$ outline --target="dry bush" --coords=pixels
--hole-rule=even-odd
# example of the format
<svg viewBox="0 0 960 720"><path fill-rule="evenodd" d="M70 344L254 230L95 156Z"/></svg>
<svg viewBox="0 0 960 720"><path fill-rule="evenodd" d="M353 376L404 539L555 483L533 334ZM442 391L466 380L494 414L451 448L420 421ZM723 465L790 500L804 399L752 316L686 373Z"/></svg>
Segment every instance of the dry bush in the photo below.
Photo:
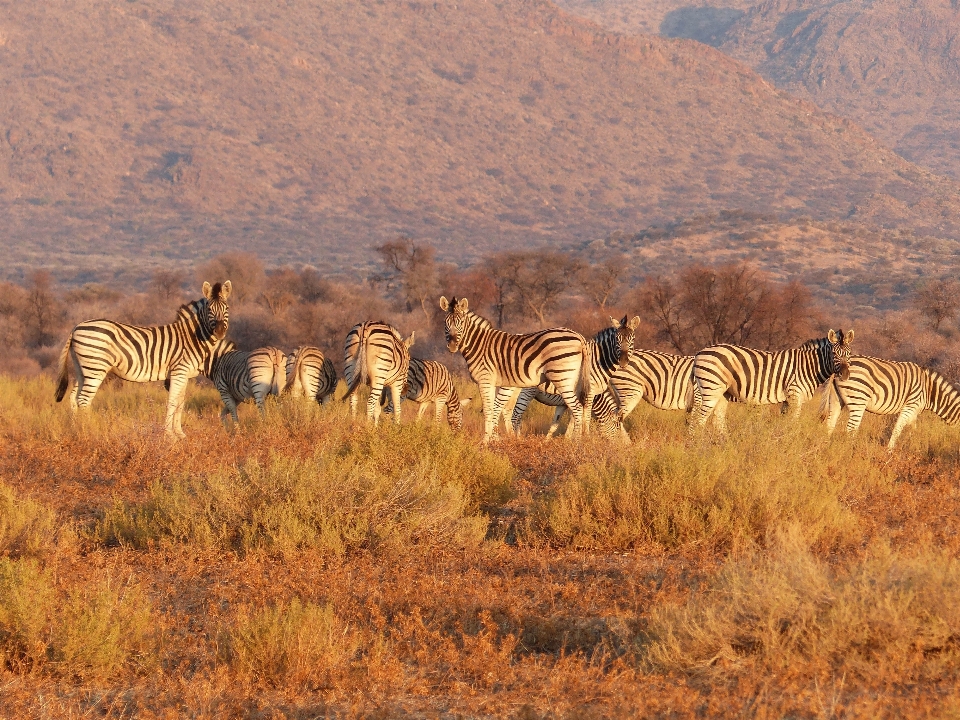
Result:
<svg viewBox="0 0 960 720"><path fill-rule="evenodd" d="M730 408L731 437L726 441L697 448L682 441L620 450L599 462L582 464L561 479L537 501L533 516L534 530L556 545L596 549L638 548L651 543L668 547L699 545L734 547L762 540L771 529L785 522L802 523L809 540L827 548L859 539L858 520L845 501L851 491L861 497L867 490L889 486L894 474L874 465L871 456L881 453L866 436L855 443L832 443L818 424L807 415L799 421L781 417L775 408ZM803 462L784 462L784 457L803 458Z"/></svg>
<svg viewBox="0 0 960 720"><path fill-rule="evenodd" d="M317 689L327 687L334 681L336 675L347 667L358 646L355 634L337 615L330 604L320 605L295 598L288 603L279 603L254 612L242 610L226 633L226 658L237 670L251 679L278 687L288 687Z"/></svg>
<svg viewBox="0 0 960 720"><path fill-rule="evenodd" d="M646 657L653 668L704 673L717 677L750 672L778 672L800 668L815 672L826 668L835 673L865 678L895 669L901 680L929 680L946 675L953 676L960 667L960 563L948 553L931 549L915 552L896 552L883 545L873 546L863 558L833 567L815 556L795 527L793 532L780 535L768 553L753 552L730 562L703 592L695 592L685 604L656 607L650 616Z"/></svg>
<svg viewBox="0 0 960 720"><path fill-rule="evenodd" d="M50 631L51 619L56 607L56 593L51 572L42 568L35 559L13 560L0 557L0 661L5 668L18 672L28 672L42 669L50 658Z"/></svg>
<svg viewBox="0 0 960 720"><path fill-rule="evenodd" d="M58 549L63 550L74 538L72 530L68 527L59 525L54 511L43 504L29 498L18 496L13 489L0 482L0 555L16 557L27 555L46 555Z"/></svg>
<svg viewBox="0 0 960 720"><path fill-rule="evenodd" d="M480 506L507 498L514 472L509 462L440 427L429 425L407 425L397 428L365 429L332 440L314 455L303 460L273 455L266 464L251 460L239 467L152 485L149 501L138 504L119 503L107 510L94 531L99 541L145 547L156 541L169 541L248 552L258 549L289 554L306 547L338 555L355 548L397 549L412 545L473 546L485 536L487 521Z"/></svg>

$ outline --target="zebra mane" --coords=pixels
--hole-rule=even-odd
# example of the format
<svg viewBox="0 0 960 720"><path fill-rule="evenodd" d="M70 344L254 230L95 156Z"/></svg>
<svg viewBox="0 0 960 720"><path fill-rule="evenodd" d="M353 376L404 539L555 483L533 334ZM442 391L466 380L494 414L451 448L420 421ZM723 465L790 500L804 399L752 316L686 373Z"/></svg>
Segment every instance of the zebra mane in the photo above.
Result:
<svg viewBox="0 0 960 720"><path fill-rule="evenodd" d="M475 313L471 310L467 310L464 316L483 329L494 329L492 324L485 318Z"/></svg>
<svg viewBox="0 0 960 720"><path fill-rule="evenodd" d="M829 340L825 337L821 337L808 340L798 347L801 349L814 349L812 348L820 349L828 345L829 345Z"/></svg>

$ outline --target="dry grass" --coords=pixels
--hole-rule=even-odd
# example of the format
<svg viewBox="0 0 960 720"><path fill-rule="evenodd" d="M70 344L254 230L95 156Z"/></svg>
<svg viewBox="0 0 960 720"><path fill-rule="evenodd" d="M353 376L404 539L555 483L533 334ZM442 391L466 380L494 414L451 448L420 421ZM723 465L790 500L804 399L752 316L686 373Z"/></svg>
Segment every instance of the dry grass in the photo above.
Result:
<svg viewBox="0 0 960 720"><path fill-rule="evenodd" d="M349 419L346 407L269 403L266 421L244 406L236 433L224 432L213 392L191 389L185 442L167 445L161 426L165 397L157 387L105 387L90 415L72 421L64 408L52 406L49 380L0 380L0 480L4 559L0 559L0 715L262 717L466 715L471 717L944 716L957 707L960 658L956 651L960 494L956 429L923 417L891 459L880 444L889 423L870 418L858 436L826 438L810 414L796 424L771 409L731 408L729 444L711 436L688 442L683 416L640 408L628 423L634 446L542 440L551 412L534 409L524 421L529 437L480 446L480 410L468 407L464 435L426 421L372 430ZM76 527L69 544L56 539Z"/></svg>

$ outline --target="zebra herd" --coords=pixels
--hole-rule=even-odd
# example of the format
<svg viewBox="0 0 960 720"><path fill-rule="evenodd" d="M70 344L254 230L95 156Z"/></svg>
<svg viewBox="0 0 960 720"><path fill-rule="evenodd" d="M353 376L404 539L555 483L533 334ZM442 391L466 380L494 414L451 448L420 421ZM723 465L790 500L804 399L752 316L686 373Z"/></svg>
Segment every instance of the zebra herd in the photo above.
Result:
<svg viewBox="0 0 960 720"><path fill-rule="evenodd" d="M493 436L505 407L515 401L507 432L518 433L525 408L534 400L557 408L549 435L556 433L563 412L571 413L567 434L589 433L592 419L603 437L628 439L623 421L642 399L658 409L687 411L691 433L704 426L712 414L717 429L724 433L727 403L777 404L798 414L802 405L821 389L821 417L832 432L843 407L849 408L848 432L857 431L865 412L899 415L887 447L892 449L904 428L923 410L932 410L950 425L960 422L960 393L938 373L915 364L851 355L854 330L833 332L787 351L768 352L727 344L710 346L689 357L633 348L639 318L616 320L589 340L573 330L562 327L522 334L500 331L470 309L467 298L440 299L447 350L461 354L479 391L484 419L484 442ZM69 402L74 410L88 407L108 373L134 382L164 381L169 391L165 430L171 436L184 437L181 422L187 380L202 373L212 380L224 403L220 419L237 421L237 404L251 398L262 413L265 396L285 392L324 404L333 398L338 380L333 362L315 347L301 347L288 354L273 347L241 352L228 340L230 281L203 285L203 298L181 306L174 324L143 328L102 319L77 324L60 353L56 401L65 397L72 366L74 380ZM401 402L405 399L419 403L418 419L432 402L438 422L445 411L452 429L461 429L466 400L461 400L447 368L440 362L410 358L414 335L404 338L397 329L383 322L361 322L348 332L344 349L344 378L352 414L356 416L358 387L370 386L366 416L376 424L383 408L399 423Z"/></svg>

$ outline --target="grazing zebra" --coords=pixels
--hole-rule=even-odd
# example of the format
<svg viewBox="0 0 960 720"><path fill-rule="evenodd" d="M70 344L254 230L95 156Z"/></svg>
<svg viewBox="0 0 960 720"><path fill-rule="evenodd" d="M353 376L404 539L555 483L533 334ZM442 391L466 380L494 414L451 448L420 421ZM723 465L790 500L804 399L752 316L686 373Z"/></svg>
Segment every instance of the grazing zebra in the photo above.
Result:
<svg viewBox="0 0 960 720"><path fill-rule="evenodd" d="M630 320L625 316L621 322L611 317L611 327L601 330L587 345L590 355L590 375L591 387L596 394L608 386L612 372L626 367L633 351L635 331L640 321L639 316ZM562 397L552 391L552 387L543 385L537 388L528 388L521 391L515 404L511 420L512 429L515 434L519 433L522 417L532 399L556 408L554 419L546 437L552 437L556 432L566 407ZM568 428L568 435L573 429L572 423Z"/></svg>
<svg viewBox="0 0 960 720"><path fill-rule="evenodd" d="M595 422L599 435L608 439L618 439L629 442L629 437L624 429L619 401L609 388L605 388L602 392L594 396L591 412L591 430ZM566 407L559 395L547 393L537 388L533 399L542 404L556 408L553 422L546 436L553 438ZM573 423L569 423L566 432L566 436L570 436L573 428Z"/></svg>
<svg viewBox="0 0 960 720"><path fill-rule="evenodd" d="M337 377L333 362L322 353L318 348L306 346L297 348L287 357L286 366L287 390L293 397L308 397L323 405L333 399L337 383Z"/></svg>
<svg viewBox="0 0 960 720"><path fill-rule="evenodd" d="M828 431L833 431L843 407L849 408L847 430L850 434L859 428L865 412L881 415L899 413L887 446L892 451L902 431L924 410L931 410L952 426L960 421L960 392L940 374L911 362L891 361L861 356L852 356L849 361L849 375L845 378L836 378L826 386L821 403L821 418L827 421Z"/></svg>
<svg viewBox="0 0 960 720"><path fill-rule="evenodd" d="M463 427L463 408L469 403L470 399L461 400L447 368L440 362L411 358L407 380L407 386L402 398L419 404L417 419L420 421L430 402L435 403L435 421L440 422L445 407L449 426L457 432ZM394 413L393 400L384 395L381 399L381 404L386 404L385 412Z"/></svg>
<svg viewBox="0 0 960 720"><path fill-rule="evenodd" d="M208 376L220 394L224 406L220 416L222 422L226 423L226 418L229 413L234 423L238 422L237 406L245 400L252 399L263 417L264 413L264 401L267 395L279 396L285 385L285 374L286 356L283 351L273 347L260 348L252 351L237 351L230 342L230 347L216 353L210 364Z"/></svg>
<svg viewBox="0 0 960 720"><path fill-rule="evenodd" d="M74 383L70 398L71 409L88 408L107 374L111 372L125 380L137 382L166 380L169 391L165 430L168 435L184 437L181 422L186 388L189 380L199 374L208 358L226 335L229 322L227 301L232 291L231 281L213 284L203 283L203 297L180 307L177 321L170 325L141 327L101 319L80 323L73 329L60 355L56 401L60 402L65 395L69 380L68 357L74 369Z"/></svg>
<svg viewBox="0 0 960 720"><path fill-rule="evenodd" d="M353 327L347 335L344 352L344 377L348 386L345 401L349 397L352 416L356 416L357 390L361 384L368 384L372 389L367 405L367 417L378 424L381 410L380 400L384 387L390 387L394 410L394 421L399 424L401 396L405 387L410 363L409 347L414 343L414 333L406 341L394 327L382 322L364 322Z"/></svg>
<svg viewBox="0 0 960 720"><path fill-rule="evenodd" d="M485 424L484 442L492 437L504 405L516 388L535 387L545 381L551 382L570 409L578 431L588 425L592 400L590 381L590 358L584 336L567 328L549 329L527 334L510 334L493 328L489 322L469 310L467 298L448 300L441 296L440 307L447 313L444 319L447 348L451 353L460 352L466 361L471 376L480 388Z"/></svg>
<svg viewBox="0 0 960 720"><path fill-rule="evenodd" d="M846 333L830 330L827 337L808 341L800 347L778 352L767 352L734 345L719 345L706 348L695 355L693 374L699 395L696 399L690 429L691 433L704 425L712 412L716 409L716 425L720 432L726 432L725 415L728 396L740 402L759 404L783 403L784 413L791 405L798 416L802 404L813 395L814 391L835 373L844 379L849 373L850 344L854 337L853 329Z"/></svg>

